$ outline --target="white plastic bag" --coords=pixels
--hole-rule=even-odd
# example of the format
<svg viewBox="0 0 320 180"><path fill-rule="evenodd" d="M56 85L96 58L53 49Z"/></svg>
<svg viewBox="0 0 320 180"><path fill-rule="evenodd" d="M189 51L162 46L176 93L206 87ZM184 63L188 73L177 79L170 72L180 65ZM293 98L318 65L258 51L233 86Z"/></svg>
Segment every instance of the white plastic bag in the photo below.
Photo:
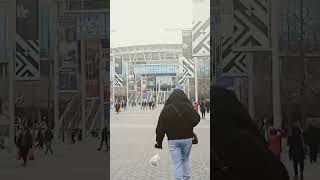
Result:
<svg viewBox="0 0 320 180"><path fill-rule="evenodd" d="M160 156L158 152L157 154L153 156L150 160L150 164L153 166L158 166L160 161Z"/></svg>

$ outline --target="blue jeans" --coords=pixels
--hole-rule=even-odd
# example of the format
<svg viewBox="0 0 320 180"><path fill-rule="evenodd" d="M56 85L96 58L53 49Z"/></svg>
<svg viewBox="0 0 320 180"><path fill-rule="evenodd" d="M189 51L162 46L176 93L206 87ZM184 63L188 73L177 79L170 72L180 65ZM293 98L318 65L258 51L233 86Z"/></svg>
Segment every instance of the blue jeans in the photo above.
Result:
<svg viewBox="0 0 320 180"><path fill-rule="evenodd" d="M189 156L191 151L192 143L192 138L187 138L189 139L171 140L168 141L168 142L171 155L173 163L173 171L175 179L176 180L189 180L190 178L190 171Z"/></svg>

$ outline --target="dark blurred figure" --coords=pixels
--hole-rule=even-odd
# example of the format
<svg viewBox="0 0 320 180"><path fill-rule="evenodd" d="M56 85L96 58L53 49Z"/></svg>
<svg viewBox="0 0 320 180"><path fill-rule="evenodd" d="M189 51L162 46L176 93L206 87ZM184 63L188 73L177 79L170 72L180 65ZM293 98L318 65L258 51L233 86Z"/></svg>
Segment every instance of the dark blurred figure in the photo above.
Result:
<svg viewBox="0 0 320 180"><path fill-rule="evenodd" d="M210 102L208 101L205 102L205 106L208 114L209 112L210 114Z"/></svg>
<svg viewBox="0 0 320 180"><path fill-rule="evenodd" d="M28 158L29 151L32 147L33 143L33 139L29 129L27 128L23 128L21 132L18 137L17 142L17 146L20 150L20 154L23 160L23 164L21 165L25 166L27 162Z"/></svg>
<svg viewBox="0 0 320 180"><path fill-rule="evenodd" d="M206 114L205 106L205 102L204 98L203 98L200 104L200 108L201 114L202 119L205 119L205 112Z"/></svg>
<svg viewBox="0 0 320 180"><path fill-rule="evenodd" d="M300 168L300 180L302 180L303 179L304 165L305 154L304 149L304 141L302 131L300 126L297 120L295 120L295 122L292 127L291 134L291 135L288 140L289 147L290 149L289 150L291 154L293 161L294 170L295 178L298 178L298 165Z"/></svg>
<svg viewBox="0 0 320 180"><path fill-rule="evenodd" d="M76 136L76 131L77 130L73 129L72 128L71 137L72 144L75 144L76 140L75 138Z"/></svg>
<svg viewBox="0 0 320 180"><path fill-rule="evenodd" d="M51 146L52 144L53 134L50 128L47 128L45 132L45 136L44 137L46 149L45 154L49 153L48 152L49 150L52 155L53 153L53 151Z"/></svg>
<svg viewBox="0 0 320 180"><path fill-rule="evenodd" d="M232 91L220 87L212 86L210 91L212 106L211 113L213 118L211 130L211 150L216 155L212 157L212 167L213 171L212 176L214 180L247 180L251 179L262 180L289 180L289 176L285 167L277 157L269 150L266 142L261 134L257 125L252 120L248 112L240 102Z"/></svg>
<svg viewBox="0 0 320 180"><path fill-rule="evenodd" d="M306 143L309 147L309 151L310 163L312 164L317 162L318 144L318 129L312 124L310 124L306 132Z"/></svg>
<svg viewBox="0 0 320 180"><path fill-rule="evenodd" d="M102 147L104 141L106 145L106 151L109 149L108 138L109 133L108 132L107 126L103 128L101 136L101 140L99 148L96 150L100 151Z"/></svg>
<svg viewBox="0 0 320 180"><path fill-rule="evenodd" d="M36 141L39 143L34 147L39 147L39 149L41 149L42 151L44 142L44 137L42 133L41 129L40 127L37 134Z"/></svg>
<svg viewBox="0 0 320 180"><path fill-rule="evenodd" d="M115 106L115 107L117 114L120 112L120 103L117 103Z"/></svg>

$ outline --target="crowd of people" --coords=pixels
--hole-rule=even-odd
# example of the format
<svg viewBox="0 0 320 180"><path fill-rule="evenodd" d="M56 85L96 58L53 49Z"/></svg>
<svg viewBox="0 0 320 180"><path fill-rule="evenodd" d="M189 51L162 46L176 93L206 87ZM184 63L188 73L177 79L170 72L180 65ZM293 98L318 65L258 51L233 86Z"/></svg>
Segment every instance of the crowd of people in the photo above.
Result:
<svg viewBox="0 0 320 180"><path fill-rule="evenodd" d="M35 133L36 135L34 139L33 134L33 130L30 128L23 126L22 128L18 129L18 131L16 134L14 139L17 150L17 158L18 160L22 159L23 160L23 164L21 165L25 166L28 160L33 160L34 158L33 150L37 148L40 150L43 150L43 145L45 145L45 150L44 152L46 156L49 151L50 151L51 155L53 154L52 146L53 134L51 129L49 128L44 129L38 128Z"/></svg>
<svg viewBox="0 0 320 180"><path fill-rule="evenodd" d="M144 109L142 110L147 109L148 109L149 106L149 109L155 109L155 105L154 101L150 100L149 102L145 100L142 102L141 103L141 109Z"/></svg>
<svg viewBox="0 0 320 180"><path fill-rule="evenodd" d="M205 100L205 98L201 98L203 99L201 100L200 105L198 102L194 101L193 106L194 109L198 112L199 112L199 106L200 108L201 118L204 119L205 119L205 117L206 113L210 113L210 102Z"/></svg>
<svg viewBox="0 0 320 180"><path fill-rule="evenodd" d="M282 139L287 139L288 152L289 160L292 161L295 179L301 178L300 180L304 178L304 173L305 161L308 157L310 164L316 164L318 155L318 149L320 142L320 129L312 123L307 123L305 128L303 128L302 123L301 117L296 113L294 113L291 118L291 126L286 130L277 129L273 128L272 124L268 118L264 118L261 122L260 132L268 144L271 151L279 160L281 155L283 152L282 147Z"/></svg>

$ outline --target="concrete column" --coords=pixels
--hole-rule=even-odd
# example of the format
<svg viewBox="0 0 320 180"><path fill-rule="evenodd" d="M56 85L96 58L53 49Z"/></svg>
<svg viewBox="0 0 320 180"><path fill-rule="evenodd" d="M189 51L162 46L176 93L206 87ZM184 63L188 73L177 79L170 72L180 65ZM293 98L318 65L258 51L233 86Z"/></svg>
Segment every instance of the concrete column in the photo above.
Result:
<svg viewBox="0 0 320 180"><path fill-rule="evenodd" d="M255 117L254 108L254 81L253 64L253 57L252 52L248 52L247 54L248 72L248 97L249 111L251 118L253 118Z"/></svg>
<svg viewBox="0 0 320 180"><path fill-rule="evenodd" d="M16 42L15 38L16 34L16 15L15 11L16 7L16 0L12 0L8 1L8 10L9 8L8 15L9 20L8 23L8 30L9 28L8 35L8 51L9 49L8 58L8 66L9 92L9 123L10 121L9 128L9 139L8 146L9 146L8 150L9 152L13 152L14 146L14 125L15 105L15 100L14 96L15 88L15 50Z"/></svg>
<svg viewBox="0 0 320 180"><path fill-rule="evenodd" d="M282 122L282 113L280 95L280 71L279 50L279 42L280 16L280 5L281 5L279 0L272 0L271 3L271 39L272 45L271 43L272 51L272 91L273 97L272 95L273 103L273 111L274 127L277 128L281 128Z"/></svg>
<svg viewBox="0 0 320 180"><path fill-rule="evenodd" d="M57 6L56 2L50 1L51 2L50 7L50 17L51 23L49 24L50 28L49 30L50 43L50 49L52 57L51 56L53 63L53 108L54 118L54 137L55 141L58 141L60 123L59 122L59 78L58 55L59 51L58 46L58 35L60 32L59 26L57 22L57 15L58 17L57 10Z"/></svg>
<svg viewBox="0 0 320 180"><path fill-rule="evenodd" d="M83 140L85 140L86 122L86 85L86 51L87 47L86 46L86 41L88 40L81 40L81 114L82 134Z"/></svg>

